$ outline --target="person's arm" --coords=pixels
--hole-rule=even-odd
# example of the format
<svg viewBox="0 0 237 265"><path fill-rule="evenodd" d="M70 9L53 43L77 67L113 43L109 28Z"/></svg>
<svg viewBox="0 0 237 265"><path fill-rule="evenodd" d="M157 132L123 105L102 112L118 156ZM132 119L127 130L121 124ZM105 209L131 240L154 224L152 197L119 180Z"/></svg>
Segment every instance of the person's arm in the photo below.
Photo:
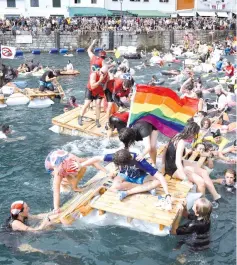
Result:
<svg viewBox="0 0 237 265"><path fill-rule="evenodd" d="M140 161L143 160L146 155L147 154L149 153L151 149L150 140L150 136L146 136L148 137L143 138L143 144L145 148L144 149L142 153L143 154L138 155L136 158L136 160Z"/></svg>
<svg viewBox="0 0 237 265"><path fill-rule="evenodd" d="M45 79L47 81L45 82L50 82L56 79L56 77L55 76L51 78L49 78L48 74Z"/></svg>
<svg viewBox="0 0 237 265"><path fill-rule="evenodd" d="M59 211L60 207L60 190L61 178L58 173L58 169L56 168L54 168L53 175L54 175L53 182L53 197L54 211Z"/></svg>
<svg viewBox="0 0 237 265"><path fill-rule="evenodd" d="M199 99L198 106L198 111L202 111L203 109L203 99Z"/></svg>
<svg viewBox="0 0 237 265"><path fill-rule="evenodd" d="M189 82L191 82L192 78L191 77L187 79L182 85L180 91L182 93L184 93L184 89L185 89Z"/></svg>
<svg viewBox="0 0 237 265"><path fill-rule="evenodd" d="M166 195L169 195L167 182L163 175L157 171L155 175L154 176L155 178L159 180L164 191Z"/></svg>
<svg viewBox="0 0 237 265"><path fill-rule="evenodd" d="M92 49L97 40L95 39L94 39L91 44L88 48L87 50L89 58L92 59L94 55L94 52L93 54Z"/></svg>
<svg viewBox="0 0 237 265"><path fill-rule="evenodd" d="M104 161L104 156L96 156L94 157L93 157L89 159L84 162L81 163L81 165L82 167L91 166L96 163Z"/></svg>
<svg viewBox="0 0 237 265"><path fill-rule="evenodd" d="M101 75L99 80L97 82L96 79L96 73L92 73L90 79L90 85L92 89L94 89L98 87L103 80L104 79L103 75Z"/></svg>
<svg viewBox="0 0 237 265"><path fill-rule="evenodd" d="M223 180L222 178L217 178L219 179L212 179L212 182L218 184L222 184Z"/></svg>
<svg viewBox="0 0 237 265"><path fill-rule="evenodd" d="M28 226L21 222L17 220L15 221L13 221L12 225L12 229L15 231L25 231L36 232L42 230L51 224L49 218L45 218L39 226L33 227Z"/></svg>

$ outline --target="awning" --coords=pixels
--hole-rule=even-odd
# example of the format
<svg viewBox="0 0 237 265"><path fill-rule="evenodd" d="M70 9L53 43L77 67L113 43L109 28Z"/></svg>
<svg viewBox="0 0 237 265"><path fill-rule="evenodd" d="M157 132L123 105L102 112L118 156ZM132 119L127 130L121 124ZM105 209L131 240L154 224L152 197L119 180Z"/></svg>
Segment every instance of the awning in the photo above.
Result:
<svg viewBox="0 0 237 265"><path fill-rule="evenodd" d="M204 17L215 17L216 15L216 13L214 12L198 12L198 15Z"/></svg>
<svg viewBox="0 0 237 265"><path fill-rule="evenodd" d="M129 14L130 13L136 16L141 17L170 17L170 14L164 13L157 10L129 10Z"/></svg>
<svg viewBox="0 0 237 265"><path fill-rule="evenodd" d="M113 13L106 9L102 8L97 8L77 7L70 7L68 8L69 12L69 16L71 17L76 16L85 16L89 17L100 16L112 16L113 14Z"/></svg>
<svg viewBox="0 0 237 265"><path fill-rule="evenodd" d="M224 17L228 18L229 16L227 12L217 12L217 17Z"/></svg>
<svg viewBox="0 0 237 265"><path fill-rule="evenodd" d="M113 16L121 16L121 10L108 10L113 13ZM134 15L129 12L127 11L122 11L122 15L125 16L132 16Z"/></svg>
<svg viewBox="0 0 237 265"><path fill-rule="evenodd" d="M171 18L177 18L178 14L171 14Z"/></svg>
<svg viewBox="0 0 237 265"><path fill-rule="evenodd" d="M179 16L184 17L194 17L195 16L195 12L186 12L184 13L178 13Z"/></svg>

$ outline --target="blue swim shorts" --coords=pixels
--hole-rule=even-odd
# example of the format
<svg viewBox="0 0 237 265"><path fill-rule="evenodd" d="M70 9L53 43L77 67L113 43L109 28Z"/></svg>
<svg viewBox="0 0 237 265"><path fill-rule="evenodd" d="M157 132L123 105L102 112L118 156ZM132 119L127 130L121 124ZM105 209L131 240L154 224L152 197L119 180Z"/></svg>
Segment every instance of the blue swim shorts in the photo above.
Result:
<svg viewBox="0 0 237 265"><path fill-rule="evenodd" d="M139 184L143 184L144 180L147 175L143 175L138 177L130 177L127 175L123 173L119 173L118 176L122 177L125 181L132 183Z"/></svg>

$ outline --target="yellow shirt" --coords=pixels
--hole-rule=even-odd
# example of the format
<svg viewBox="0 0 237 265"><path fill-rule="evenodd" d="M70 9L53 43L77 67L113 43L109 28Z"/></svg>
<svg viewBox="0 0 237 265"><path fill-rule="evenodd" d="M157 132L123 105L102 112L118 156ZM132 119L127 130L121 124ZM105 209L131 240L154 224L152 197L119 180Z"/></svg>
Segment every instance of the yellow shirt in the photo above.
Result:
<svg viewBox="0 0 237 265"><path fill-rule="evenodd" d="M224 148L229 142L229 140L223 137L222 138L221 142L219 144L215 143L214 138L211 136L207 136L209 137L205 137L204 139L218 146L218 148L219 146L218 151L222 151Z"/></svg>

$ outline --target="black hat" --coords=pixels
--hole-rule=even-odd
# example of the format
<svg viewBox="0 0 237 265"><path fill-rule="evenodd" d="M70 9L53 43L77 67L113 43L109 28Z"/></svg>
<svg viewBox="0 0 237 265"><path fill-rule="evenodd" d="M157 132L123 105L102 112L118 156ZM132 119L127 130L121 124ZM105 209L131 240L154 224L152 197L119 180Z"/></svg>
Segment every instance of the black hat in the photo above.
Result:
<svg viewBox="0 0 237 265"><path fill-rule="evenodd" d="M221 133L219 128L218 130L215 131L217 132L212 132L213 138L215 138L221 136Z"/></svg>

